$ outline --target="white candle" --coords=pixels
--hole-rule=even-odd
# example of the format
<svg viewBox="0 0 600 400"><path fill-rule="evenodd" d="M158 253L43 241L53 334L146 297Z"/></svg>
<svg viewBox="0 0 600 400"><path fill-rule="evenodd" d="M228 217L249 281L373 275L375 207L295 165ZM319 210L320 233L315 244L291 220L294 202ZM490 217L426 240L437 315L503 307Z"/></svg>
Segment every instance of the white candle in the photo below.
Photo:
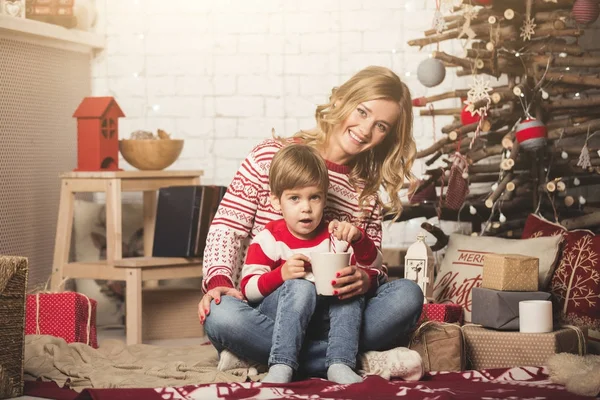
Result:
<svg viewBox="0 0 600 400"><path fill-rule="evenodd" d="M520 332L525 333L544 333L553 331L553 322L552 305L551 301L545 300L528 300L528 301L519 301L519 322Z"/></svg>

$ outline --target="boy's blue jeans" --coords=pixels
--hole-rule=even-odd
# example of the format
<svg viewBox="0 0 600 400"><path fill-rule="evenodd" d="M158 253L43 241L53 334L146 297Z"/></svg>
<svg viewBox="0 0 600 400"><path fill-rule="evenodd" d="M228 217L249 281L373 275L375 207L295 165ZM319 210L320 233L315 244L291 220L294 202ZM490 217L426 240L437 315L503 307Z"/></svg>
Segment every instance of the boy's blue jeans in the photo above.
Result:
<svg viewBox="0 0 600 400"><path fill-rule="evenodd" d="M205 331L218 352L227 349L241 357L267 365L271 351L273 334L275 326L275 315L272 307L265 303L263 308L258 307L254 308L247 303L230 296L222 296L220 304L211 303L210 312L205 322ZM423 301L423 294L419 286L414 281L399 279L381 285L373 297L366 298L365 302L359 346L359 351L385 350L398 346L401 340L405 339L416 323L422 311ZM325 376L327 368L327 337L313 339L309 333L303 344L299 359L300 369L312 376Z"/></svg>
<svg viewBox="0 0 600 400"><path fill-rule="evenodd" d="M344 364L354 369L356 362L364 300L364 295L345 300L340 300L335 297L326 297L317 295L314 283L303 279L293 279L285 282L274 292L269 295L256 307L258 311L274 319L272 345L268 362L269 366L276 364L285 364L297 371L299 365L298 358L310 323L316 329L326 330L329 319L328 343L325 362L326 367L336 363Z"/></svg>

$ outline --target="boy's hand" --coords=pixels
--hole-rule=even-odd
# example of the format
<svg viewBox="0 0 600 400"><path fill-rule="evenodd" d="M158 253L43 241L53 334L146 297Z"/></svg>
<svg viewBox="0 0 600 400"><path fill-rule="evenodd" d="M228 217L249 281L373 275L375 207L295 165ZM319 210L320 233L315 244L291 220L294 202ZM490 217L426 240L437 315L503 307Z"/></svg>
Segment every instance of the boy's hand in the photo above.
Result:
<svg viewBox="0 0 600 400"><path fill-rule="evenodd" d="M356 227L348 222L341 222L337 220L333 220L329 223L328 228L329 232L333 234L338 240L342 240L350 243L354 243L362 238L362 234L361 230Z"/></svg>
<svg viewBox="0 0 600 400"><path fill-rule="evenodd" d="M305 277L306 273L305 268L305 263L311 262L307 256L300 254L295 254L286 261L281 268L282 277L283 281L288 281L286 280L301 278Z"/></svg>

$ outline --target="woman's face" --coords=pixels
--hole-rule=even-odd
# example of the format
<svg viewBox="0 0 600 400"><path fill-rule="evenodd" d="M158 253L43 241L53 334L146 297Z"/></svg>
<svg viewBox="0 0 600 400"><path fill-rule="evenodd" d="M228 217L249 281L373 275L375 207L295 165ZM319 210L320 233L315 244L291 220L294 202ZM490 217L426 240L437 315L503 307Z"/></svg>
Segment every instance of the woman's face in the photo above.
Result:
<svg viewBox="0 0 600 400"><path fill-rule="evenodd" d="M329 161L340 164L346 164L359 154L373 148L382 142L388 134L394 134L390 131L395 127L399 117L400 111L400 107L398 103L389 99L377 99L360 103L343 122L334 127L329 139L328 147L325 151L324 157Z"/></svg>

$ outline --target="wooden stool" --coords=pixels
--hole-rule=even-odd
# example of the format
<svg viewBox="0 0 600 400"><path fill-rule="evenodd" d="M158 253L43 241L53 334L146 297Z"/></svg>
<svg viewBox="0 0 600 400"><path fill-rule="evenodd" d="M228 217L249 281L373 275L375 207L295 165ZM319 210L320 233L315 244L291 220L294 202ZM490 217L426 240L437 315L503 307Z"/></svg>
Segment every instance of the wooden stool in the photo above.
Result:
<svg viewBox="0 0 600 400"><path fill-rule="evenodd" d="M56 292L65 277L76 278L114 280L124 280L126 284L126 316L127 344L141 343L142 333L142 281L153 280L202 277L201 259L152 257L157 200L157 192L160 188L170 186L199 185L202 171L174 171L117 171L95 172L69 172L60 175L61 183L60 201L57 225L51 284L51 289ZM107 248L106 260L91 262L68 262L70 250L74 208L74 195L78 192L106 192L106 226ZM122 245L121 194L128 191L143 191L144 251L144 257L122 258Z"/></svg>

